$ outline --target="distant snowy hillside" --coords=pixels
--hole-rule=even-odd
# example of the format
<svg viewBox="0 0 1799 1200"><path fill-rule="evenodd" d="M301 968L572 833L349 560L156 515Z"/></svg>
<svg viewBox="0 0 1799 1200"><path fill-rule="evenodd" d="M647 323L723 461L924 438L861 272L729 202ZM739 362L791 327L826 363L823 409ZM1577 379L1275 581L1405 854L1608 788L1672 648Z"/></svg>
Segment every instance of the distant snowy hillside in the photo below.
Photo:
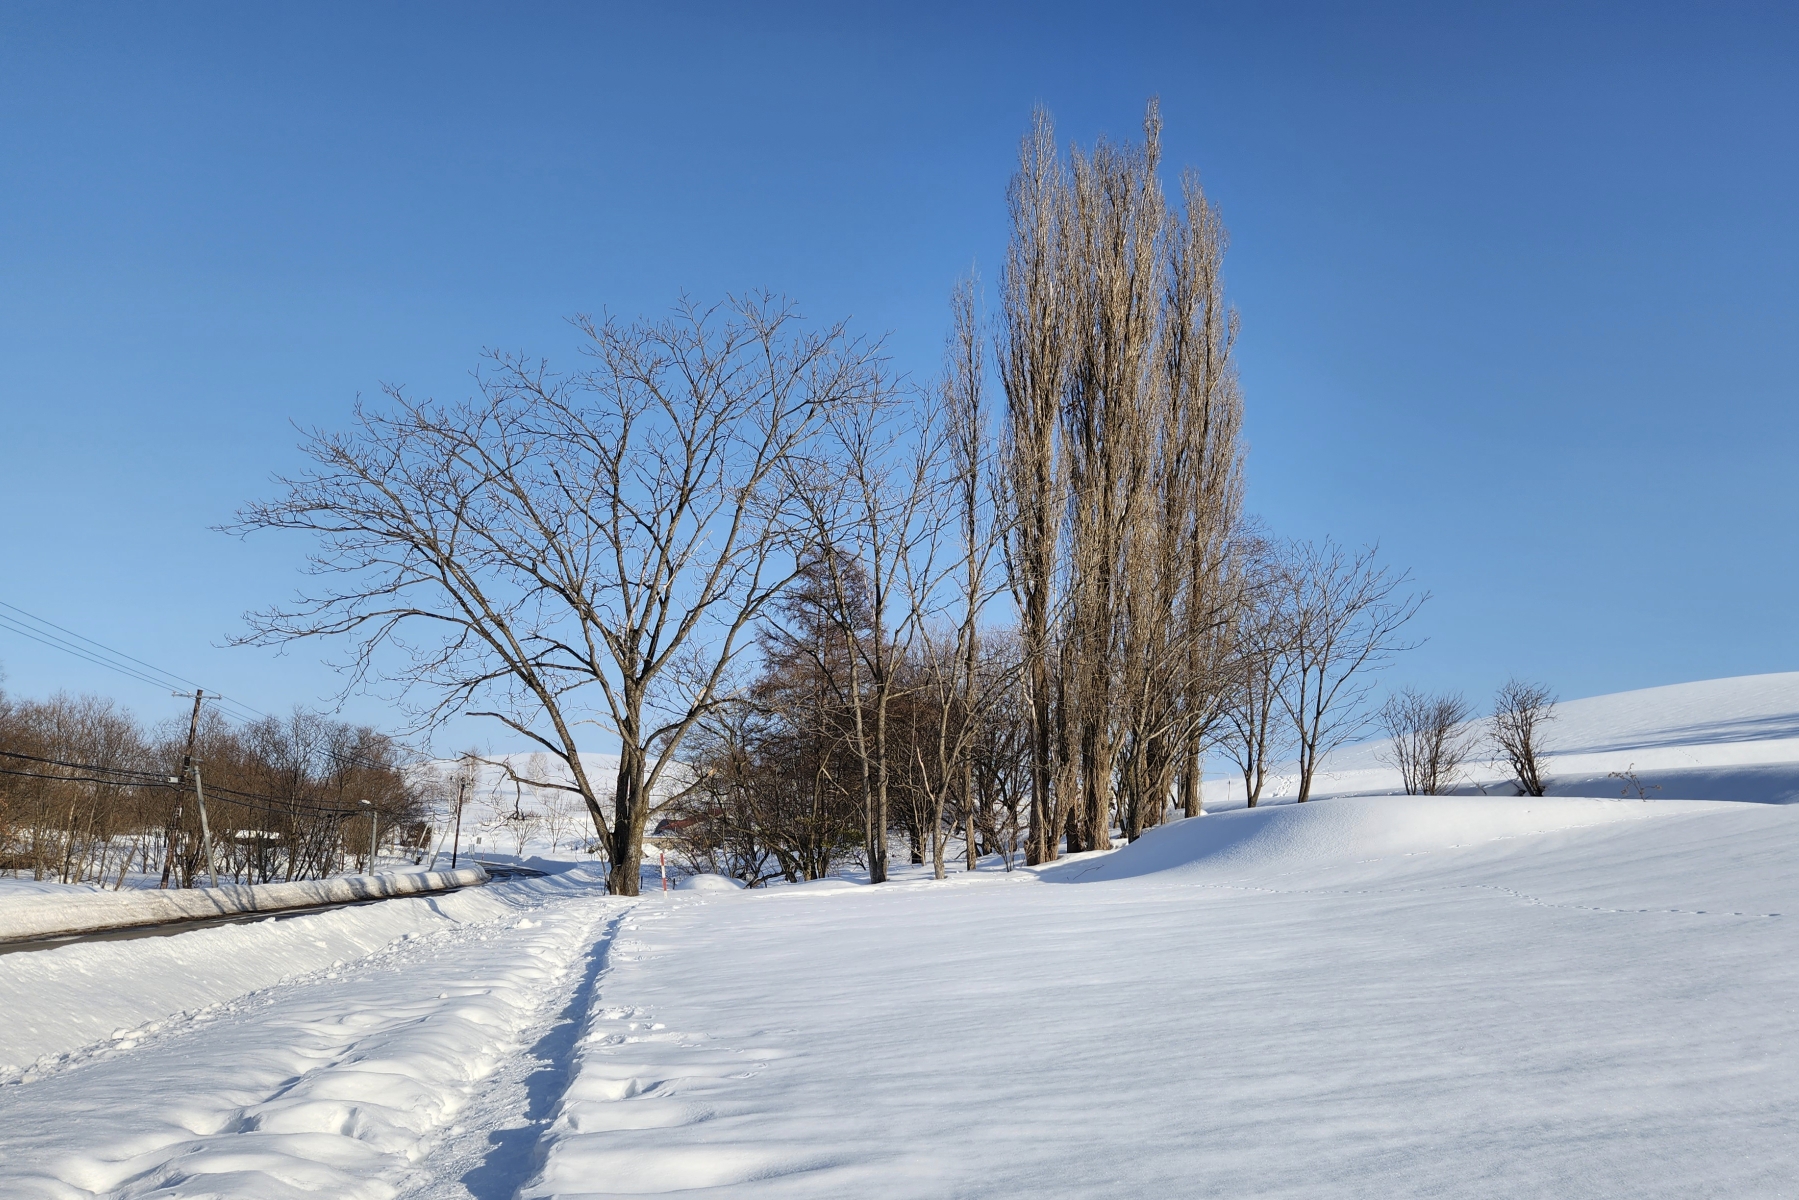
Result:
<svg viewBox="0 0 1799 1200"><path fill-rule="evenodd" d="M1617 796L1627 786L1610 773L1632 770L1652 798L1717 799L1786 804L1799 798L1799 672L1783 672L1664 686L1561 702L1547 731L1551 795ZM1319 796L1383 794L1400 791L1399 772L1385 762L1389 744L1379 736L1328 755L1313 789ZM1459 791L1510 794L1506 773L1482 743ZM1208 808L1241 807L1244 783L1216 768L1205 792ZM1264 800L1291 797L1297 786L1290 769L1270 779Z"/></svg>

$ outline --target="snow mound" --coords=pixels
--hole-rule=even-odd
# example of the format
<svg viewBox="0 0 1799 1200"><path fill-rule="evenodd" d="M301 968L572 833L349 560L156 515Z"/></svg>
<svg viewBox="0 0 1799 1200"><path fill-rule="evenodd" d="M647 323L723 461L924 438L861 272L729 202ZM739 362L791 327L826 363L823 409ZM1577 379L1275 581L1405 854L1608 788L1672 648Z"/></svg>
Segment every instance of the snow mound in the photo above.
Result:
<svg viewBox="0 0 1799 1200"><path fill-rule="evenodd" d="M718 874L703 873L686 877L675 886L680 890L710 892L725 892L742 890L744 886L740 881Z"/></svg>
<svg viewBox="0 0 1799 1200"><path fill-rule="evenodd" d="M1065 862L1040 871L1040 877L1053 882L1095 882L1170 872L1222 873L1230 876L1279 874L1459 848L1506 839L1703 811L1718 802L1676 802L1554 797L1385 796L1329 799L1208 815L1157 828L1117 852Z"/></svg>

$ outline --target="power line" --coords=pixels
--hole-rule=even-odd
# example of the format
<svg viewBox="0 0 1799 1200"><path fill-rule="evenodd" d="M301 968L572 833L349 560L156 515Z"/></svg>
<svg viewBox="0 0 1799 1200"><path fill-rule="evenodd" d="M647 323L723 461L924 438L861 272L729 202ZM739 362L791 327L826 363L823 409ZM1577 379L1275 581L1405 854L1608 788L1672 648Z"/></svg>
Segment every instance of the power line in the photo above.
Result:
<svg viewBox="0 0 1799 1200"><path fill-rule="evenodd" d="M126 768L110 767L94 764L77 763L63 760L32 755L17 751L0 748L0 756L46 765L63 767L71 769L101 772L136 776L155 781L166 783L171 779L166 772L152 772Z"/></svg>
<svg viewBox="0 0 1799 1200"><path fill-rule="evenodd" d="M5 629L45 645L65 652L91 663L113 670L142 682L161 687L170 687L167 682L152 678L145 674L102 659L51 635L35 632L3 614L0 614L0 629Z"/></svg>
<svg viewBox="0 0 1799 1200"><path fill-rule="evenodd" d="M113 648L0 599L0 607L20 615L16 618L0 611L0 627L149 685L181 692L180 684L191 690L200 690L202 686L190 679ZM222 717L246 726L275 718L252 705L210 690L204 697ZM375 769L388 769L390 764L379 763L359 755L348 755L345 760ZM48 633L25 624L20 617L58 633ZM226 704L241 711L228 711ZM120 661L113 661L101 655L108 655Z"/></svg>
<svg viewBox="0 0 1799 1200"><path fill-rule="evenodd" d="M137 780L104 779L84 776L55 775L0 767L0 773L55 781L96 783L108 786L174 787L179 785L167 773L143 771L34 756L20 752L0 749L0 756L44 766L56 766L70 770L132 776ZM262 807L267 811L290 814L296 810L331 816L354 816L360 813L360 808L348 809L301 798L286 798L248 792L214 783L207 789L213 793L236 798L250 807Z"/></svg>
<svg viewBox="0 0 1799 1200"><path fill-rule="evenodd" d="M191 692L202 687L196 681L121 651L5 601L0 601L0 607L9 610L17 616L0 613L0 626L56 649L154 686ZM242 701L211 690L207 698L236 708L249 715L222 713L237 720L265 719L270 715ZM57 633L45 633L46 628Z"/></svg>
<svg viewBox="0 0 1799 1200"><path fill-rule="evenodd" d="M192 681L98 642L4 601L0 601L0 607L6 608L34 623L50 628L106 653L125 660L149 671L195 688L201 686ZM0 620L12 620L0 613Z"/></svg>

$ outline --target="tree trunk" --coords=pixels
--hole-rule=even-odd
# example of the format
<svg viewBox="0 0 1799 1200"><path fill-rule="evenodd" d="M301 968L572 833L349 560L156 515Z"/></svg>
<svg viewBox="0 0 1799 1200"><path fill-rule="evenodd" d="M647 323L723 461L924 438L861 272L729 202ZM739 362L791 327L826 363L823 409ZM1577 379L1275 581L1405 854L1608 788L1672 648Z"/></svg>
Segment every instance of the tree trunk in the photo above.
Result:
<svg viewBox="0 0 1799 1200"><path fill-rule="evenodd" d="M1203 760L1196 745L1188 750L1188 759L1182 781L1183 805L1183 816L1190 818L1203 814Z"/></svg>

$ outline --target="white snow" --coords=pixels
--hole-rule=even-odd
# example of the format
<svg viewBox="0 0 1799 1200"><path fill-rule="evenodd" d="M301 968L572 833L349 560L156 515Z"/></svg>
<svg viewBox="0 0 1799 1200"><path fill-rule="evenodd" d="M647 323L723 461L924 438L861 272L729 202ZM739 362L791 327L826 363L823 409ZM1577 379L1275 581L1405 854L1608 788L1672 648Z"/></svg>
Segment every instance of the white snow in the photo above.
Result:
<svg viewBox="0 0 1799 1200"><path fill-rule="evenodd" d="M1785 672L1672 685L1560 702L1545 730L1552 794L1616 796L1628 788L1610 773L1632 770L1654 797L1663 798L1730 799L1785 803L1799 799L1799 672ZM1388 746L1383 738L1375 736L1327 755L1313 786L1318 795L1379 794L1401 790L1399 772L1387 762ZM1245 784L1224 763L1215 762L1205 790L1209 808L1242 805ZM1504 767L1484 750L1471 761L1462 790L1509 790ZM1294 796L1298 784L1289 764L1270 779L1265 798Z"/></svg>
<svg viewBox="0 0 1799 1200"><path fill-rule="evenodd" d="M605 898L591 866L539 879L157 938L0 954L0 1195L28 1197L603 1197L679 1191L742 1197L1655 1197L1792 1195L1799 1170L1798 806L1741 802L1799 790L1798 688L1794 674L1690 685L1563 705L1553 771L1582 757L1598 775L1678 752L1653 800L1554 796L1348 797L1220 812L1153 831L1131 846L1030 871L984 870L869 887L842 880L747 891L708 876L632 901Z"/></svg>
<svg viewBox="0 0 1799 1200"><path fill-rule="evenodd" d="M1042 872L807 893L779 890L650 900L627 917L532 1197L602 1196L690 1188L744 1196L1776 1196L1799 1174L1799 1013L1790 1002L1799 978L1790 878L1799 861L1799 808L1607 800L1441 801L1370 799L1240 812L1179 823L1109 858L1091 857Z"/></svg>
<svg viewBox="0 0 1799 1200"><path fill-rule="evenodd" d="M167 890L102 891L85 888L45 889L7 897L0 905L0 943L233 915L272 913L321 905L444 891L486 883L487 871L476 866L450 871L331 877L319 880Z"/></svg>
<svg viewBox="0 0 1799 1200"><path fill-rule="evenodd" d="M725 892L743 890L744 885L741 881L725 876L708 873L699 873L684 878L676 885L680 890L691 891Z"/></svg>

